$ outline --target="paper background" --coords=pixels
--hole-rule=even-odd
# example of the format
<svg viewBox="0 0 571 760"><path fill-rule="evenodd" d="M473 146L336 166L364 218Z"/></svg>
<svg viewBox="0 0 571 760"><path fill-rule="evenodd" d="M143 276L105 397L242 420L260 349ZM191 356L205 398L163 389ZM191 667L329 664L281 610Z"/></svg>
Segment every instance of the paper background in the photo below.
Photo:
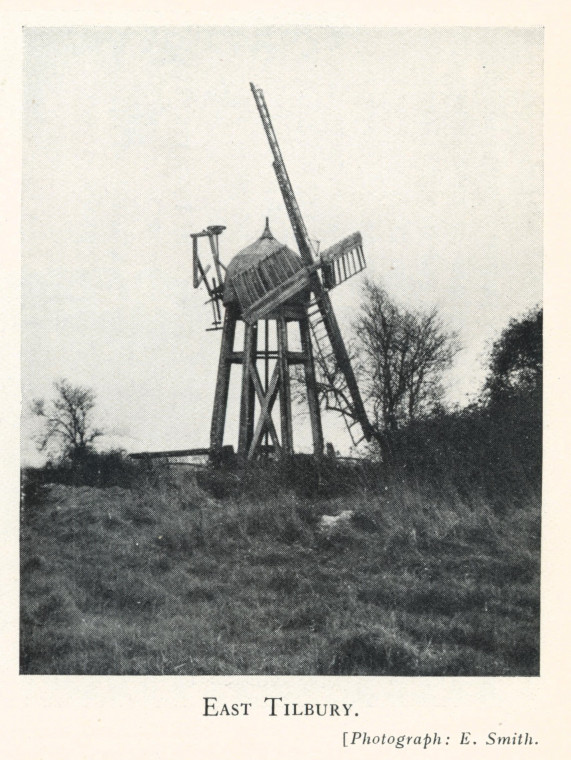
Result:
<svg viewBox="0 0 571 760"><path fill-rule="evenodd" d="M192 10L171 3L168 11L124 3L110 11L101 4L78 4L60 11L55 3L36 4L33 10L2 9L0 20L0 108L2 112L0 190L2 221L2 276L1 323L4 360L0 376L4 411L1 421L2 458L1 563L2 621L0 738L4 757L44 759L92 758L281 757L334 758L347 754L392 753L394 748L377 746L342 748L341 731L367 731L372 734L422 734L436 731L451 738L449 747L425 751L443 757L527 756L557 758L569 757L569 606L568 491L566 487L569 402L566 393L568 314L566 292L568 267L569 137L570 12L563 2L475 3L430 3L418 8L412 3L384 3L382 10L362 3L330 3L326 10L291 2L273 11L260 3L195 5ZM18 672L18 475L19 355L19 247L21 26L26 25L75 25L256 24L528 26L545 26L545 362L546 382L543 522L541 674L540 678L469 678L153 677L19 677ZM280 696L296 702L342 702L356 704L358 719L268 718L262 701L265 696ZM531 747L458 747L460 731L471 731L474 737L483 738L489 731L530 733L540 743ZM216 696L228 702L254 702L253 717L202 718L204 696ZM422 755L422 748L398 750L406 757Z"/></svg>

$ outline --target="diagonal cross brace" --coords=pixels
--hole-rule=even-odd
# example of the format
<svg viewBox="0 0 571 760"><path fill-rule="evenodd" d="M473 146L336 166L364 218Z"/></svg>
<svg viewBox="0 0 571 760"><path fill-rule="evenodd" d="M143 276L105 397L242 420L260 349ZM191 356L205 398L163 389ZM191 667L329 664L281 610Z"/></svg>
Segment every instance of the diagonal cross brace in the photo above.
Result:
<svg viewBox="0 0 571 760"><path fill-rule="evenodd" d="M281 446L279 442L276 429L271 416L271 412L276 399L279 388L279 368L277 364L274 369L266 394L264 392L256 365L250 364L249 370L260 405L260 411L258 421L248 452L248 458L252 457L257 446L267 427L273 443L279 452L281 452Z"/></svg>

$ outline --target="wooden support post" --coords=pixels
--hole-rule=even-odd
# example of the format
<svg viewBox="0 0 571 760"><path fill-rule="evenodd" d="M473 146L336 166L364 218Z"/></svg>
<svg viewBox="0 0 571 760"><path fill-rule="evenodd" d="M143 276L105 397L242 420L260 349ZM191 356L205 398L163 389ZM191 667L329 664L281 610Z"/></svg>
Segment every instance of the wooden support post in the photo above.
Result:
<svg viewBox="0 0 571 760"><path fill-rule="evenodd" d="M269 384L269 320L265 319L264 324L265 327L264 332L264 389L267 395ZM264 436L264 442L266 446L269 444L268 438L269 434L267 429Z"/></svg>
<svg viewBox="0 0 571 760"><path fill-rule="evenodd" d="M247 446L249 450L252 439L254 430L256 393L253 376L257 371L257 357L258 335L258 325L256 322L252 327L252 334L250 352L250 367L249 390L249 395L248 406L249 414L247 430Z"/></svg>
<svg viewBox="0 0 571 760"><path fill-rule="evenodd" d="M254 327L245 323L244 328L244 337L243 360L242 366L243 370L242 379L239 431L238 452L238 456L246 457L248 452L249 444L249 434L253 424L253 400L251 390L252 384L251 377L252 355L252 348L254 336Z"/></svg>
<svg viewBox="0 0 571 760"><path fill-rule="evenodd" d="M216 452L222 449L228 396L231 366L231 357L233 350L236 326L236 316L232 309L226 309L224 321L219 362L211 427L210 443L212 452Z"/></svg>
<svg viewBox="0 0 571 760"><path fill-rule="evenodd" d="M313 441L314 455L318 458L322 457L324 444L320 413L314 362L311 343L309 323L308 319L299 320L300 335L302 351L304 355L304 369L307 397Z"/></svg>
<svg viewBox="0 0 571 760"><path fill-rule="evenodd" d="M280 380L280 402L281 424L282 451L284 456L290 456L293 452L293 439L291 409L291 393L290 386L289 367L287 357L288 348L287 331L287 324L285 319L281 314L276 319L277 335L278 361Z"/></svg>

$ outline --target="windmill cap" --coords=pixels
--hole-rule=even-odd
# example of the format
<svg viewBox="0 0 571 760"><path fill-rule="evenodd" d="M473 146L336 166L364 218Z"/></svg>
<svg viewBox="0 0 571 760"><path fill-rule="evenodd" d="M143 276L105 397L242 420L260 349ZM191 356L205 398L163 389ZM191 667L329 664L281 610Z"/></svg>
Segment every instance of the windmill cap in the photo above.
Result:
<svg viewBox="0 0 571 760"><path fill-rule="evenodd" d="M301 256L274 238L269 228L268 220L266 217L266 225L260 238L236 254L230 261L227 268L223 300L225 304L238 300L232 281L235 276L252 267L259 264L268 257L279 252L279 256L290 260L293 269L299 269Z"/></svg>

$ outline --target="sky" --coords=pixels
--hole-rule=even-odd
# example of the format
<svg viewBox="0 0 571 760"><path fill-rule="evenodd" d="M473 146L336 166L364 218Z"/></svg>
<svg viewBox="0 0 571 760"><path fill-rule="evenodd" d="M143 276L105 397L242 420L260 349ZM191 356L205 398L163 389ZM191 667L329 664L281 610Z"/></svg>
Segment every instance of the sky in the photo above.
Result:
<svg viewBox="0 0 571 760"><path fill-rule="evenodd" d="M457 331L464 347L447 377L449 402L463 404L478 393L484 378L487 352L508 322L542 302L543 213L543 32L534 28L372 28L72 27L25 29L24 40L22 234L22 335L23 461L38 461L30 436L36 427L25 411L31 399L51 396L54 379L64 378L97 391L97 419L110 433L103 443L135 451L207 446L221 333L205 331L211 322L204 292L192 290L191 234L213 223L227 226L219 241L223 262L261 235L267 215L275 238L296 248L271 163L271 155L248 82L263 89L287 168L309 233L324 248L358 229L363 236L368 273L404 306L415 309L437 308L448 329ZM357 311L362 274L332 292L338 320L346 337ZM342 449L347 446L337 422L324 418L326 438ZM237 390L233 382L229 440L234 443Z"/></svg>

